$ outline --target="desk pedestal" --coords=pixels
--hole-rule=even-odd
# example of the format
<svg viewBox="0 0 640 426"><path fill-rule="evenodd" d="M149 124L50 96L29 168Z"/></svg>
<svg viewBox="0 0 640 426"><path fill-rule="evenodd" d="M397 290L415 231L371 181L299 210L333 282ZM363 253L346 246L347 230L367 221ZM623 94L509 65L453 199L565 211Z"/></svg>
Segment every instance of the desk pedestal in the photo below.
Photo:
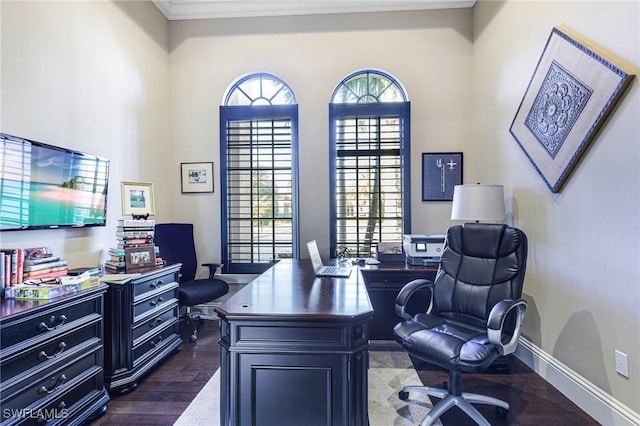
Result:
<svg viewBox="0 0 640 426"><path fill-rule="evenodd" d="M351 323L283 321L263 322L221 319L221 358L222 388L230 391L221 393L222 425L276 425L281 426L346 425L368 425L366 397L367 393L368 342L365 331L367 327L363 321Z"/></svg>

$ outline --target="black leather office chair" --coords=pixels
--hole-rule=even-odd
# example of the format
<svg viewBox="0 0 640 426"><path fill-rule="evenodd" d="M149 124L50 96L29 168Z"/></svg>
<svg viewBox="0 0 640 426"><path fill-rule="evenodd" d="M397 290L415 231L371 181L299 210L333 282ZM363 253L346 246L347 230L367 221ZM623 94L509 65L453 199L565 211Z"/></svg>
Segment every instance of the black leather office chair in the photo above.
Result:
<svg viewBox="0 0 640 426"><path fill-rule="evenodd" d="M430 425L452 406L456 405L480 425L490 425L472 403L495 405L499 414L506 415L510 405L506 402L489 396L461 392L461 372L483 372L500 356L513 353L518 343L521 323L528 305L521 298L527 258L527 239L523 231L506 225L469 223L461 226L452 226L448 231L439 269L433 283L426 280L414 280L403 287L396 300L396 312L404 320L393 328L396 338L410 355L449 370L448 382L442 387L406 386L399 393L400 399L407 400L410 392L424 393L440 398L420 425ZM424 287L432 288L431 302L427 312L412 316L406 312L407 302L413 293Z"/></svg>
<svg viewBox="0 0 640 426"><path fill-rule="evenodd" d="M198 264L195 249L193 225L188 223L164 223L155 225L154 243L159 247L161 256L165 261L182 263L181 276L179 286L179 305L185 307L185 318L192 329L191 342L195 342L197 338L197 329L194 319L210 319L217 320L216 316L192 315L192 307L212 301L228 293L229 289L228 284L224 281L214 277L217 270L222 265L214 263L204 263L209 269L209 277L204 279L195 279Z"/></svg>

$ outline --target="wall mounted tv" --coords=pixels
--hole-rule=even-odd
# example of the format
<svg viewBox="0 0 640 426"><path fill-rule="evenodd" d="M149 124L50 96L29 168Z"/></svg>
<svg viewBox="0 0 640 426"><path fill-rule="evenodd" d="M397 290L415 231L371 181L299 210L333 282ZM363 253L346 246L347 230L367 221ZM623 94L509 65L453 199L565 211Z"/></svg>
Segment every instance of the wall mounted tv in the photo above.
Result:
<svg viewBox="0 0 640 426"><path fill-rule="evenodd" d="M84 153L10 135L0 133L0 231L63 228L72 228L106 225L106 202L109 167L109 160Z"/></svg>

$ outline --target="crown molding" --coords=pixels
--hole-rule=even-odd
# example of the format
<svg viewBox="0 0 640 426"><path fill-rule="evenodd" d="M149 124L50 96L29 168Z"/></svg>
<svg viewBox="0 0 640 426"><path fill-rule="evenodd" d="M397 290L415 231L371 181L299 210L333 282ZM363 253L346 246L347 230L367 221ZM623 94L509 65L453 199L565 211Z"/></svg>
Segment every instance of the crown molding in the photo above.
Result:
<svg viewBox="0 0 640 426"><path fill-rule="evenodd" d="M168 20L184 20L276 16L371 12L403 11L460 8L472 8L477 0L370 0L366 1L356 0L278 0L274 1L270 0L151 0Z"/></svg>

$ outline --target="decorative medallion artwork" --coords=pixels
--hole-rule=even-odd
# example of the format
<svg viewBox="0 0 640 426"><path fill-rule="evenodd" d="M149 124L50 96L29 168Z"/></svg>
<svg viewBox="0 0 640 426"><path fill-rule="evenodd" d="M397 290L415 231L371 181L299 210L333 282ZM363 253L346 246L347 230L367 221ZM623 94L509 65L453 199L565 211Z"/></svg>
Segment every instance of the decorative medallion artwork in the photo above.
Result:
<svg viewBox="0 0 640 426"><path fill-rule="evenodd" d="M566 29L554 28L548 40L510 129L511 133L538 173L552 192L559 192L571 172L633 77L601 56L566 34Z"/></svg>

